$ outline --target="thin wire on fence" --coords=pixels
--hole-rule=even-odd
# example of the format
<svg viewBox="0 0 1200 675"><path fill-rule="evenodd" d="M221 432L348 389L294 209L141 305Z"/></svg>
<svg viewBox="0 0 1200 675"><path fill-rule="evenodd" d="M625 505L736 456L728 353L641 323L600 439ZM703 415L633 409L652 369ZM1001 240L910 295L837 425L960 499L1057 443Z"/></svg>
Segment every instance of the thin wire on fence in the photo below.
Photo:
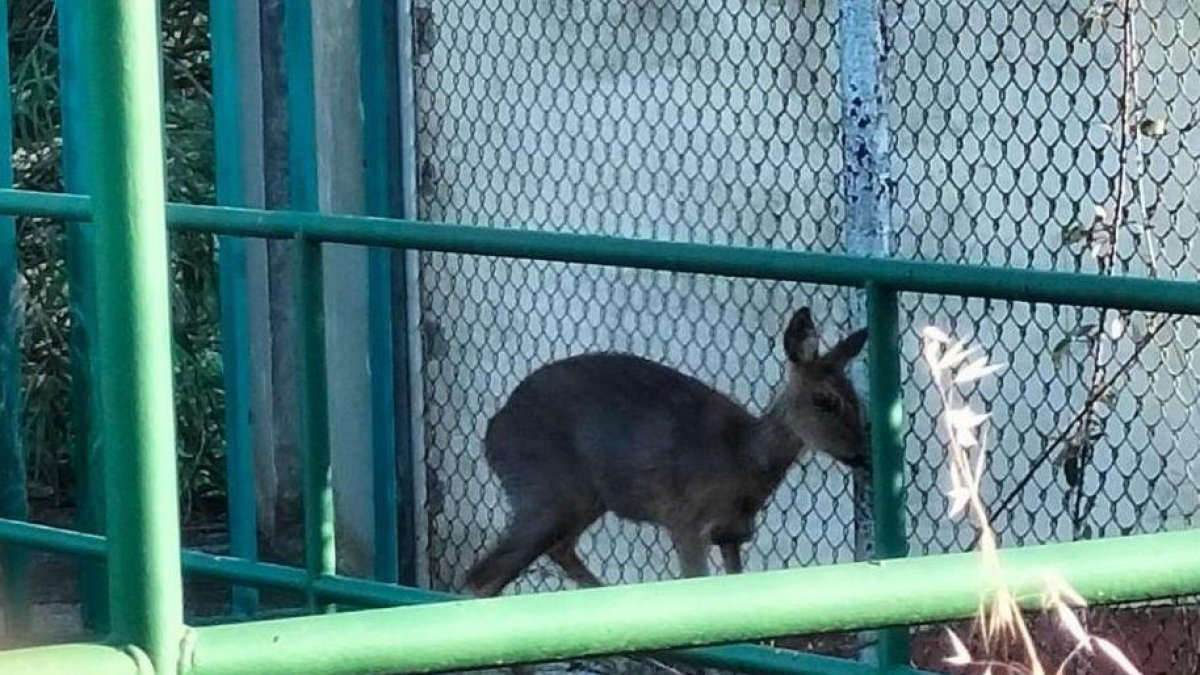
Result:
<svg viewBox="0 0 1200 675"><path fill-rule="evenodd" d="M425 220L526 226L666 239L838 252L842 217L836 2L689 0L578 5L525 0L428 0L416 11L419 216ZM1197 188L1200 14L1193 5L1165 0L1001 6L965 0L885 4L895 245L901 256L951 262L1192 278L1198 267L1193 248L1200 198ZM980 386L1001 436L983 492L992 503L1005 546L1194 526L1200 499L1197 481L1196 322L1188 318L910 295L902 297L910 496L913 553L963 550L973 534L942 519L943 458L933 437L936 406L920 368L916 329L933 322L985 345L1009 372ZM785 313L806 302L837 332L850 328L848 295L837 289L437 254L421 255L421 337L425 407L426 563L431 584L457 589L468 566L505 523L507 505L479 452L484 423L520 378L551 358L589 349L623 349L665 360L761 409L779 378L778 336ZM765 515L747 563L751 570L852 559L852 489L844 471L821 460L795 469ZM606 520L581 545L590 563L610 582L637 581L675 573L664 538L652 530ZM517 585L525 591L560 587L559 571L547 562Z"/></svg>

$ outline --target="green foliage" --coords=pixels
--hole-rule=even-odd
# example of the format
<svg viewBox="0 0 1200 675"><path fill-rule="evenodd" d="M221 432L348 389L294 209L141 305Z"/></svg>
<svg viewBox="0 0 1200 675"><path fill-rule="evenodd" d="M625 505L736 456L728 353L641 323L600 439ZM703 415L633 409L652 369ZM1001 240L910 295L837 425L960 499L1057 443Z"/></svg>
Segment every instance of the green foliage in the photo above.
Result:
<svg viewBox="0 0 1200 675"><path fill-rule="evenodd" d="M172 319L180 478L186 514L203 513L193 507L224 497L223 408L214 239L209 235L183 234L171 237ZM69 459L70 426L68 353L69 311L65 259L65 229L61 223L25 217L19 221L21 271L23 279L25 430L30 453L30 474L36 495L40 491L62 502L73 481ZM196 0L165 0L162 8L165 92L166 156L169 199L182 202L211 203L214 199L214 164L207 3ZM10 5L11 36L10 53L13 71L15 169L18 187L39 190L62 190L56 14L52 0L13 0Z"/></svg>
<svg viewBox="0 0 1200 675"><path fill-rule="evenodd" d="M18 225L20 268L24 284L23 303L24 334L23 387L25 399L24 424L34 496L47 489L59 502L70 482L68 455L69 386L67 340L69 322L67 305L64 228L62 224L38 218L19 218ZM56 27L51 0L16 0L10 4L10 59L12 70L14 165L16 187L41 190L61 189Z"/></svg>

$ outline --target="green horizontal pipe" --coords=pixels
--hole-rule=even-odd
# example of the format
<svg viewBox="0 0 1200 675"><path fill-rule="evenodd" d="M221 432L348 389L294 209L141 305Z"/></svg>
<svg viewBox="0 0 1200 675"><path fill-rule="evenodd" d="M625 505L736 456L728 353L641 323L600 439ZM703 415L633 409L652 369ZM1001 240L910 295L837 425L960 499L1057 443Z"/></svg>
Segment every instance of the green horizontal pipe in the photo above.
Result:
<svg viewBox="0 0 1200 675"><path fill-rule="evenodd" d="M839 659L756 645L729 645L721 647L692 649L658 655L663 659L707 667L730 669L763 675L822 675L839 673L847 675L878 673L874 667ZM258 587L303 592L307 585L307 575L301 569L189 551L183 553L183 567L188 574ZM452 594L342 577L327 577L316 581L314 587L317 595L326 600L361 607L385 607L455 601L463 598ZM22 545L97 558L103 557L105 543L102 537L24 523L11 523L0 519L0 539ZM893 673L918 673L914 669Z"/></svg>
<svg viewBox="0 0 1200 675"><path fill-rule="evenodd" d="M265 588L303 592L307 585L307 575L301 569L275 564L203 553L198 551L183 551L182 556L183 571L188 575L244 584L260 589Z"/></svg>
<svg viewBox="0 0 1200 675"><path fill-rule="evenodd" d="M880 675L879 669L872 665L849 661L845 659L818 655L760 645L739 644L683 650L652 655L665 660L759 675ZM316 594L320 597L360 607L388 607L462 600L460 596L450 594L343 577L319 579L315 584ZM922 675L922 671L909 668L888 670L888 675ZM229 624L229 620L205 621L210 624ZM287 610L287 616L296 616L295 610Z"/></svg>
<svg viewBox="0 0 1200 675"><path fill-rule="evenodd" d="M694 649L658 655L663 659L705 667L733 669L761 675L824 675L828 673L877 673L875 669L855 670L866 666L843 660L756 645L728 645L723 647ZM182 562L185 573L260 588L271 588L302 593L308 589L308 577L303 569L190 551L182 553ZM360 607L388 607L456 601L463 598L452 594L343 577L325 577L314 581L313 590L320 599ZM103 537L21 522L0 520L0 540L28 547L93 558L102 558L105 554L105 541Z"/></svg>
<svg viewBox="0 0 1200 675"><path fill-rule="evenodd" d="M67 644L0 651L0 673L7 675L33 675L85 673L89 675L154 675L148 659L134 650L98 644Z"/></svg>
<svg viewBox="0 0 1200 675"><path fill-rule="evenodd" d="M1186 281L1019 269L924 262L754 248L681 243L477 226L455 225L355 216L173 204L167 207L168 222L176 229L225 235L281 239L302 235L309 240L545 260L859 287L874 283L896 291L1200 315L1200 284ZM82 220L89 218L89 201L85 196L0 189L0 213Z"/></svg>
<svg viewBox="0 0 1200 675"><path fill-rule="evenodd" d="M767 675L775 673L794 675L798 672L814 674L868 672L869 666L823 657L753 645L730 645L722 647L682 650L662 655L664 659L686 662L707 667L733 669ZM183 555L184 568L189 574L259 587L303 592L308 581L305 572L297 568L242 560L187 550ZM460 598L454 595L341 577L319 579L316 583L317 594L327 600L362 607L382 607L452 601ZM44 526L0 520L0 540L58 552L98 558L104 555L104 538L94 535L77 533Z"/></svg>
<svg viewBox="0 0 1200 675"><path fill-rule="evenodd" d="M233 582L240 582L257 587L284 590L304 591L307 585L307 576L302 569L186 550L182 554L182 564L185 571L192 575ZM0 540L24 547L88 558L101 559L107 556L107 541L102 536L23 522L0 519Z"/></svg>
<svg viewBox="0 0 1200 675"><path fill-rule="evenodd" d="M976 552L559 592L286 619L196 629L183 660L185 675L226 675L304 672L308 675L338 675L360 672L430 672L747 641L789 635L935 622L972 616L992 586L981 575L981 558ZM1047 573L1056 572L1092 603L1101 604L1183 596L1200 592L1199 529L1179 532L1048 545L1003 551L1002 570L1011 589L1030 607L1037 607Z"/></svg>
<svg viewBox="0 0 1200 675"><path fill-rule="evenodd" d="M840 658L756 645L728 645L720 647L708 647L680 650L663 654L661 658L687 662L704 667L765 675L933 675L924 671L907 667L890 668L882 672L878 666Z"/></svg>
<svg viewBox="0 0 1200 675"><path fill-rule="evenodd" d="M21 521L0 518L0 541L29 548L90 558L101 558L106 556L106 545L104 537L95 534L78 532Z"/></svg>
<svg viewBox="0 0 1200 675"><path fill-rule="evenodd" d="M182 567L189 575L245 584L253 587L304 592L308 589L308 577L304 569L211 554L186 549L182 554ZM344 577L322 577L313 584L317 594L328 601L343 602L358 607L386 607L458 600L461 596ZM106 557L106 541L104 537L19 521L0 519L0 541L24 547L95 559Z"/></svg>
<svg viewBox="0 0 1200 675"><path fill-rule="evenodd" d="M324 598L360 607L388 607L456 601L464 599L454 594L338 576L326 576L316 580L313 585L317 595Z"/></svg>

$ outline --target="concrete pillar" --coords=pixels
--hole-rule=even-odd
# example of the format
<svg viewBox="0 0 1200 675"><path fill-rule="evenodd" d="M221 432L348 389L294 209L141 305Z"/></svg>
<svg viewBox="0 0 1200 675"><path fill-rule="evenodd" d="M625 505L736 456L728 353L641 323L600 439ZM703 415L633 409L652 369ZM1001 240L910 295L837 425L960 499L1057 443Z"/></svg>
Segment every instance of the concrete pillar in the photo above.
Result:
<svg viewBox="0 0 1200 675"><path fill-rule="evenodd" d="M325 252L327 343L331 428L340 566L348 573L366 574L371 570L373 536L371 391L368 355L367 249L360 246L326 245ZM313 3L313 34L316 90L319 193L321 207L325 212L362 213L365 209L360 98L359 0L325 0Z"/></svg>
<svg viewBox="0 0 1200 675"><path fill-rule="evenodd" d="M294 253L289 241L255 242L248 248L247 291L251 298L252 420L262 557L297 564L302 561L301 465L298 449L298 383L295 353L295 311L292 288ZM331 429L338 524L339 565L345 573L364 574L369 571L372 551L370 386L367 365L367 317L366 250L360 247L329 245L325 247L327 347ZM319 200L323 212L362 212L362 116L359 107L358 5L356 0L324 0L313 3L314 74L316 91ZM252 204L275 208L287 205L287 116L282 40L282 0L245 0L240 23L244 42L242 79L247 133L247 192Z"/></svg>

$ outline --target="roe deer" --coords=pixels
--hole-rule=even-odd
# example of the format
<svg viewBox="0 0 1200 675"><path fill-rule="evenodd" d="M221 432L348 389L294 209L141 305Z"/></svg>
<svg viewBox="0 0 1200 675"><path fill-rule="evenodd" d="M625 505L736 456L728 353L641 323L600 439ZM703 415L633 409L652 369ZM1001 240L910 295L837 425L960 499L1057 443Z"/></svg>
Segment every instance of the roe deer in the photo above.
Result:
<svg viewBox="0 0 1200 675"><path fill-rule="evenodd" d="M603 585L576 554L577 538L607 511L634 522L652 522L668 529L684 577L708 575L707 554L710 546L719 546L726 573L742 572L741 546L752 537L758 514L804 448L822 451L850 467L865 467L870 457L859 399L845 372L845 365L865 347L866 328L852 333L823 355L818 353L818 336L808 307L794 313L782 338L788 364L786 382L763 415L757 418L732 399L692 377L643 358L619 353L593 353L575 356L544 365L523 380L488 424L484 441L485 458L501 482L512 507L510 523L496 546L468 572L468 587L478 598L496 595L544 552L582 587Z"/></svg>

